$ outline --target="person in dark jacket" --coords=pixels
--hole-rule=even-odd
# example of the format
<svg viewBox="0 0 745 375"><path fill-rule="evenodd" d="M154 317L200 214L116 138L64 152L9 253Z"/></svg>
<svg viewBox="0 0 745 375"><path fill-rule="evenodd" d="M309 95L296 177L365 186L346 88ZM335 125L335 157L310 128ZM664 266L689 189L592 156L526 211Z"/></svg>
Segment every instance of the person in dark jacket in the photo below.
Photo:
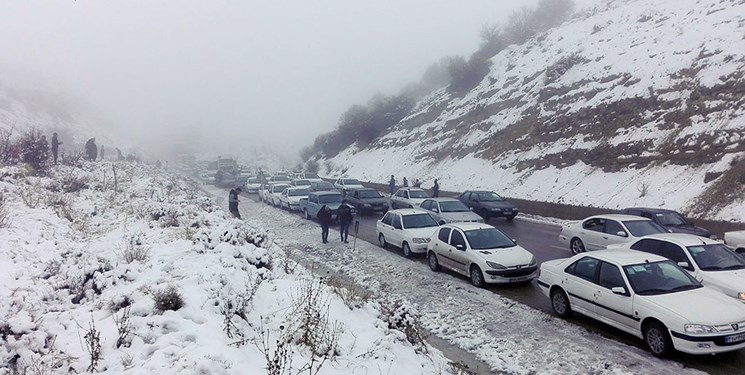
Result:
<svg viewBox="0 0 745 375"><path fill-rule="evenodd" d="M342 200L342 202L338 209L337 214L337 219L340 225L340 231L341 239L344 243L348 243L348 237L349 227L353 219L352 210L350 206L346 204L346 200Z"/></svg>
<svg viewBox="0 0 745 375"><path fill-rule="evenodd" d="M323 205L317 214L318 219L322 229L322 241L324 244L329 242L328 241L329 227L331 223L332 219L332 213L331 209L327 206Z"/></svg>
<svg viewBox="0 0 745 375"><path fill-rule="evenodd" d="M403 187L408 187L409 185L408 186L408 181L406 177L404 177L403 180Z"/></svg>
<svg viewBox="0 0 745 375"><path fill-rule="evenodd" d="M238 209L238 205L239 201L238 197L242 190L241 188L230 189L229 198L229 210L233 217L240 219L242 219L240 213Z"/></svg>
<svg viewBox="0 0 745 375"><path fill-rule="evenodd" d="M52 136L51 145L51 149L53 157L53 161L55 165L57 164L58 156L59 145L63 144L64 143L58 141L58 135L55 131Z"/></svg>
<svg viewBox="0 0 745 375"><path fill-rule="evenodd" d="M439 196L440 186L439 188L438 180L436 179L434 180L433 189L433 197L435 197L435 198Z"/></svg>
<svg viewBox="0 0 745 375"><path fill-rule="evenodd" d="M85 147L86 153L90 161L95 161L97 156L98 150L97 146L95 142L95 138L91 138L86 142Z"/></svg>
<svg viewBox="0 0 745 375"><path fill-rule="evenodd" d="M393 195L394 193L395 185L396 183L394 175L391 175L389 182L390 195Z"/></svg>

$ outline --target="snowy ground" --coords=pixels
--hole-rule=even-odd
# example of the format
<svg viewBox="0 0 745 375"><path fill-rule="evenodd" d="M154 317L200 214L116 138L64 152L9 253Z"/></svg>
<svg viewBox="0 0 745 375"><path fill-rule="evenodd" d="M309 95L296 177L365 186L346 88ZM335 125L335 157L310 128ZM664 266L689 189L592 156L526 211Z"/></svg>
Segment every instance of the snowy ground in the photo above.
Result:
<svg viewBox="0 0 745 375"><path fill-rule="evenodd" d="M11 220L0 232L0 374L30 373L37 374L99 372L113 373L258 374L448 374L450 365L441 352L427 345L408 341L404 329L414 327L410 307L369 298L361 291L349 291L343 284L321 279L286 258L286 253L307 251L305 244L292 241L275 242L259 220L244 222L228 218L197 185L147 166L126 164L97 163L78 167L56 166L50 177L32 177L23 168L0 167L0 188ZM112 165L116 165L118 192L114 192ZM179 296L184 306L171 310ZM269 361L280 367L271 371L267 369Z"/></svg>
<svg viewBox="0 0 745 375"><path fill-rule="evenodd" d="M430 272L426 265L406 259L399 255L359 240L356 245L339 243L335 231L330 234L331 241L327 246L320 243L320 229L316 223L304 220L297 216L244 198L241 204L241 211L247 223L267 228L279 246L288 249L300 249L291 256L305 264L320 264L324 269L333 270L363 285L376 295L384 295L405 301L416 308L420 315L421 322L429 331L474 355L489 365L494 373L529 374L690 374L700 373L673 362L656 359L645 351L603 338L584 329L485 290L474 288L466 281L448 274ZM210 190L224 200L224 191Z"/></svg>

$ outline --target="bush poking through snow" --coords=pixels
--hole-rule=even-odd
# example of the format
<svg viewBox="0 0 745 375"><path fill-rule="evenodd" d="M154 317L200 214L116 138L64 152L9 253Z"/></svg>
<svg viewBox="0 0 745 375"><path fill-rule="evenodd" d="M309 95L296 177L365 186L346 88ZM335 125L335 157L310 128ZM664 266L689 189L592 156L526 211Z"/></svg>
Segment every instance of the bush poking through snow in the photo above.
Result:
<svg viewBox="0 0 745 375"><path fill-rule="evenodd" d="M331 276L326 279L326 284L331 287L331 290L340 297L347 307L351 310L356 308L360 308L368 302L371 297L371 293L365 289L353 283L344 281L341 277L335 276Z"/></svg>
<svg viewBox="0 0 745 375"><path fill-rule="evenodd" d="M547 68L545 75L545 83L549 84L556 81L573 67L578 64L590 62L585 58L578 53L574 53L574 54L567 56L561 58L552 65Z"/></svg>
<svg viewBox="0 0 745 375"><path fill-rule="evenodd" d="M7 197L4 193L0 192L0 228L7 228L10 224L10 216Z"/></svg>
<svg viewBox="0 0 745 375"><path fill-rule="evenodd" d="M145 245L144 236L142 233L137 233L127 237L127 240L125 244L125 249L121 252L120 256L123 261L128 264L137 261L141 262L145 262L149 257L149 249L147 245Z"/></svg>
<svg viewBox="0 0 745 375"><path fill-rule="evenodd" d="M428 351L427 345L419 323L419 318L414 311L400 300L382 301L380 304L381 318L386 322L389 329L401 332L406 340L416 348L418 352L427 353Z"/></svg>
<svg viewBox="0 0 745 375"><path fill-rule="evenodd" d="M85 348L89 355L89 365L86 371L92 372L94 371L98 372L97 368L99 363L102 359L100 332L96 329L95 322L92 317L89 324L89 328L86 332L84 336Z"/></svg>
<svg viewBox="0 0 745 375"><path fill-rule="evenodd" d="M470 370L469 366L461 362L452 362L452 361L448 363L448 374L457 375L476 375L476 372Z"/></svg>
<svg viewBox="0 0 745 375"><path fill-rule="evenodd" d="M258 274L256 278L250 281L246 281L245 288L242 292L236 292L228 285L226 280L220 280L225 287L218 291L218 308L223 318L223 329L229 338L236 336L243 339L243 334L233 320L235 316L247 321L246 311L253 300L263 279Z"/></svg>
<svg viewBox="0 0 745 375"><path fill-rule="evenodd" d="M175 311L180 309L184 304L183 298L180 292L176 288L175 286L171 285L160 291L153 291L152 296L155 304L155 308L160 312L170 310Z"/></svg>
<svg viewBox="0 0 745 375"><path fill-rule="evenodd" d="M270 333L267 331L261 331L261 344L258 343L259 340L254 341L256 346L265 357L266 361L266 369L268 375L288 375L292 374L292 360L293 352L291 347L285 342L283 338L277 338L275 342L276 346L274 350L271 349L270 342Z"/></svg>
<svg viewBox="0 0 745 375"><path fill-rule="evenodd" d="M130 332L131 334L131 329L130 312L131 306L126 306L122 311L121 315L118 316L115 314L112 315L118 332L118 338L115 345L117 349L123 346L126 347L130 347L131 343Z"/></svg>

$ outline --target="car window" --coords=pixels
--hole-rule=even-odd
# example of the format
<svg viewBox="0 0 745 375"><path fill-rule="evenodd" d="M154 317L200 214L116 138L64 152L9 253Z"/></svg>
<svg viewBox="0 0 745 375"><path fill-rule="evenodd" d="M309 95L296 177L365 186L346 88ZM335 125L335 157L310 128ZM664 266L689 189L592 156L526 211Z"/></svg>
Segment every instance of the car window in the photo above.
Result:
<svg viewBox="0 0 745 375"><path fill-rule="evenodd" d="M626 232L620 223L614 220L606 220L604 232L605 230L605 233L610 234L615 236L619 236L618 232L624 232L622 233L626 234Z"/></svg>
<svg viewBox="0 0 745 375"><path fill-rule="evenodd" d="M409 192L409 196L412 198L429 198L429 196L425 191L421 190L410 190Z"/></svg>
<svg viewBox="0 0 745 375"><path fill-rule="evenodd" d="M439 203L442 210L442 212L466 212L470 211L468 207L466 205L459 201L443 201Z"/></svg>
<svg viewBox="0 0 745 375"><path fill-rule="evenodd" d="M404 191L399 190L399 192L398 190L395 194L395 196L400 197L404 197Z"/></svg>
<svg viewBox="0 0 745 375"><path fill-rule="evenodd" d="M641 237L647 235L659 233L667 233L666 229L650 220L627 220L622 222L631 234L636 237Z"/></svg>
<svg viewBox="0 0 745 375"><path fill-rule="evenodd" d="M630 249L641 251L658 255L662 255L660 248L662 241L651 239L643 239L638 241L631 246Z"/></svg>
<svg viewBox="0 0 745 375"><path fill-rule="evenodd" d="M673 243L665 241L661 241L660 251L660 255L671 260L676 263L683 262L689 262L689 260L683 249L679 246Z"/></svg>
<svg viewBox="0 0 745 375"><path fill-rule="evenodd" d="M428 210L432 208L430 208L431 202L432 201L427 200L423 202L422 203L420 206L422 209L426 209Z"/></svg>
<svg viewBox="0 0 745 375"><path fill-rule="evenodd" d="M393 214L391 213L386 213L381 221L385 224L388 225L392 225L392 218Z"/></svg>
<svg viewBox="0 0 745 375"><path fill-rule="evenodd" d="M402 220L404 229L414 229L418 228L435 227L439 225L429 214L425 213L418 214L404 215Z"/></svg>
<svg viewBox="0 0 745 375"><path fill-rule="evenodd" d="M738 270L745 269L745 259L722 244L700 244L702 245L689 246L688 249L695 262L699 265L699 268L704 271L717 271Z"/></svg>
<svg viewBox="0 0 745 375"><path fill-rule="evenodd" d="M393 217L392 224L395 228L402 228L401 220L400 215L395 214Z"/></svg>
<svg viewBox="0 0 745 375"><path fill-rule="evenodd" d="M595 282L596 278L596 273L599 264L599 260L591 257L584 257L576 262L576 266L574 268L574 275L586 280L593 282Z"/></svg>
<svg viewBox="0 0 745 375"><path fill-rule="evenodd" d="M605 262L601 262L599 274L599 284L604 287L610 289L614 287L626 287L622 274L619 268L612 264Z"/></svg>
<svg viewBox="0 0 745 375"><path fill-rule="evenodd" d="M313 195L309 197L309 201L312 203L316 203L318 202L317 197L318 196Z"/></svg>
<svg viewBox="0 0 745 375"><path fill-rule="evenodd" d="M671 212L665 212L655 213L656 221L662 225L679 226L686 225L687 221L679 214L673 211Z"/></svg>
<svg viewBox="0 0 745 375"><path fill-rule="evenodd" d="M640 295L652 295L672 293L687 290L699 288L703 286L685 271L673 263L669 260L664 261L631 265L624 266L623 268L633 290Z"/></svg>
<svg viewBox="0 0 745 375"><path fill-rule="evenodd" d="M405 197L403 198L409 199L409 192L407 191L405 191L403 195Z"/></svg>
<svg viewBox="0 0 745 375"><path fill-rule="evenodd" d="M439 230L438 237L439 240L445 243L449 243L449 238L451 230L450 228L443 228Z"/></svg>
<svg viewBox="0 0 745 375"><path fill-rule="evenodd" d="M514 247L515 243L508 237L499 230L495 228L483 228L479 229L469 230L465 232L466 237L473 250L508 248Z"/></svg>
<svg viewBox="0 0 745 375"><path fill-rule="evenodd" d="M461 244L465 249L466 244L463 235L457 230L453 230L451 235L450 242L449 242L451 246L456 247Z"/></svg>
<svg viewBox="0 0 745 375"><path fill-rule="evenodd" d="M595 218L587 220L583 223L583 228L587 230L595 231L599 232L603 232L604 228L605 219Z"/></svg>

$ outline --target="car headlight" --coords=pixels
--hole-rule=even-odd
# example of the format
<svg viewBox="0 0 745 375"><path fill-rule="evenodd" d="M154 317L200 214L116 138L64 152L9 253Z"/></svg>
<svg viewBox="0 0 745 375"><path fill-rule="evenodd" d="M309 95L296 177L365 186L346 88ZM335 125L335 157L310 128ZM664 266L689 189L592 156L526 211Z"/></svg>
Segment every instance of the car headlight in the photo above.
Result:
<svg viewBox="0 0 745 375"><path fill-rule="evenodd" d="M500 264L488 261L485 263L490 267L494 269L506 269L508 268Z"/></svg>
<svg viewBox="0 0 745 375"><path fill-rule="evenodd" d="M745 301L745 292L739 292L737 297L738 297L739 300L741 300Z"/></svg>
<svg viewBox="0 0 745 375"><path fill-rule="evenodd" d="M684 326L685 332L690 333L699 334L714 333L718 333L718 330L712 326L696 324L687 324Z"/></svg>
<svg viewBox="0 0 745 375"><path fill-rule="evenodd" d="M413 242L415 243L422 244L430 242L430 238L413 238Z"/></svg>
<svg viewBox="0 0 745 375"><path fill-rule="evenodd" d="M537 264L537 260L536 260L535 256L532 256L531 260L529 264L531 266L533 266Z"/></svg>

